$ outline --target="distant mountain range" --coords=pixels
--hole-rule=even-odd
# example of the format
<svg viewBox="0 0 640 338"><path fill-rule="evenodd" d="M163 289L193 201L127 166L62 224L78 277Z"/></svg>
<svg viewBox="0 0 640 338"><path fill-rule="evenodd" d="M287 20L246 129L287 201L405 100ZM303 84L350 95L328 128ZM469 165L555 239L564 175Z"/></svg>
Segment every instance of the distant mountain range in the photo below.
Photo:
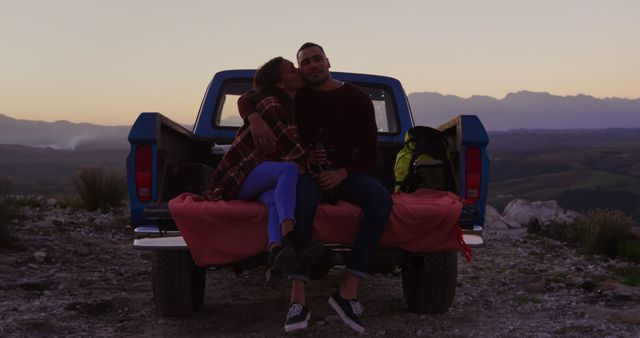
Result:
<svg viewBox="0 0 640 338"><path fill-rule="evenodd" d="M496 131L534 129L571 130L582 129L626 128L640 128L640 99L630 99L610 98L600 99L585 95L569 96L559 96L543 93L523 91L509 94L502 100L486 96L474 96L467 98L430 92L414 93L408 95L416 125L436 126L460 114L471 114L479 116L488 131ZM104 126L86 123L73 123L66 121L47 122L16 119L0 114L0 144L17 144L35 147L48 147L56 149L125 149L129 147L127 138L131 126ZM552 132L540 138L542 142L547 137L562 137L562 134L554 134Z"/></svg>
<svg viewBox="0 0 640 338"><path fill-rule="evenodd" d="M14 144L25 145L35 147L47 147L55 149L75 150L80 149L113 149L128 148L128 144L127 137L131 126L105 126L86 123L74 123L67 121L46 122L16 119L0 114L0 144Z"/></svg>
<svg viewBox="0 0 640 338"><path fill-rule="evenodd" d="M543 92L520 91L516 93L511 93L502 99L498 99L486 96L474 96L467 98L430 92L414 93L408 95L416 124L435 126L457 115L468 114L479 116L487 130L534 129L590 129L613 128L640 128L640 99L632 99L610 98L601 99L586 95L568 96L558 96Z"/></svg>

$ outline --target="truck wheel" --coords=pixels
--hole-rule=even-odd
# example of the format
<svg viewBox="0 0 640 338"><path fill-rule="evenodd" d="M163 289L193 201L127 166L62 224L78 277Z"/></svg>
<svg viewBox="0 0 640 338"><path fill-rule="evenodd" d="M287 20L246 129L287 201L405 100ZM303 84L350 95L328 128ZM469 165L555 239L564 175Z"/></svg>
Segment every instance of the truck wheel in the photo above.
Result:
<svg viewBox="0 0 640 338"><path fill-rule="evenodd" d="M168 317L187 316L199 311L203 303L205 292L206 270L195 266L190 254L187 250L181 250L179 251L158 251L153 255L152 264L152 279L154 298L156 305L160 315Z"/></svg>
<svg viewBox="0 0 640 338"><path fill-rule="evenodd" d="M404 299L409 312L437 314L446 312L452 304L455 293L457 274L457 255L455 251L444 251L412 255L402 267L402 278Z"/></svg>

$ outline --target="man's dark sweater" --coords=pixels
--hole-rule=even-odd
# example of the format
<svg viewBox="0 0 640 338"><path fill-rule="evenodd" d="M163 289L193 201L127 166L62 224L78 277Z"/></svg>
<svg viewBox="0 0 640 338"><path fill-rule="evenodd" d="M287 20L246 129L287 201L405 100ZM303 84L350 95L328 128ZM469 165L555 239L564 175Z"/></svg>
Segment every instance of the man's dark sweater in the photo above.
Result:
<svg viewBox="0 0 640 338"><path fill-rule="evenodd" d="M300 90L295 97L295 109L303 147L313 147L317 142L322 142L334 169L345 168L348 173L364 173L375 164L377 157L377 129L374 108L369 96L353 85L345 82L341 87L333 91L325 92L314 90L308 87Z"/></svg>

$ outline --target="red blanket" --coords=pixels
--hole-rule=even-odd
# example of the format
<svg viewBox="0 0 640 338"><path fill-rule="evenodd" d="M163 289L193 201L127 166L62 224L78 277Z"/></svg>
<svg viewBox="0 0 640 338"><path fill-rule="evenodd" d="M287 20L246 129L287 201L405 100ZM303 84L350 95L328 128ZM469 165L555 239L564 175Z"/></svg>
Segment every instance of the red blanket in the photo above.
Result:
<svg viewBox="0 0 640 338"><path fill-rule="evenodd" d="M208 201L196 194L184 193L169 201L169 209L197 265L202 266L230 264L260 254L266 250L267 242L267 208L259 202L233 201ZM381 240L380 247L397 248L412 252L426 252L452 250L466 251L457 222L463 205L457 195L437 190L420 189L412 194L396 193L392 195L394 203L392 211ZM349 244L354 240L362 213L360 208L341 200L337 205L322 204L317 210L314 227L314 238L326 243Z"/></svg>

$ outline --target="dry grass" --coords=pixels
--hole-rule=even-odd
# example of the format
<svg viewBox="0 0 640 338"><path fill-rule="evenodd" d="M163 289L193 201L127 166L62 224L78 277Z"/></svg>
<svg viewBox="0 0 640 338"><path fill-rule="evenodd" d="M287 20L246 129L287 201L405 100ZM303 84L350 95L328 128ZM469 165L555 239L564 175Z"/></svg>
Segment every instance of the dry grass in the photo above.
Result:
<svg viewBox="0 0 640 338"><path fill-rule="evenodd" d="M640 262L640 238L633 230L634 220L620 211L605 209L594 209L586 212L583 217L579 219L574 223L569 224L563 223L553 223L545 228L543 235L566 242L578 244L583 247L586 252L590 254L601 254L614 257L617 256L636 262Z"/></svg>
<svg viewBox="0 0 640 338"><path fill-rule="evenodd" d="M85 208L92 211L99 209L106 211L121 206L126 195L126 177L121 171L113 170L106 170L99 167L92 166L84 169L77 173L73 180L74 187L78 195L83 202Z"/></svg>
<svg viewBox="0 0 640 338"><path fill-rule="evenodd" d="M595 209L587 212L584 218L577 222L580 227L585 230L583 241L586 251L593 254L602 254L610 256L618 256L618 246L624 241L636 238L632 230L634 223L632 219L620 211L604 209Z"/></svg>
<svg viewBox="0 0 640 338"><path fill-rule="evenodd" d="M640 240L636 239L628 239L624 240L618 244L617 251L618 256L623 257L631 261L636 263L640 263ZM637 274L640 275L640 272Z"/></svg>
<svg viewBox="0 0 640 338"><path fill-rule="evenodd" d="M8 179L2 179L0 182L0 248L9 248L18 240L11 235L10 221L17 216L16 207L11 204L10 193L11 191L12 181Z"/></svg>
<svg viewBox="0 0 640 338"><path fill-rule="evenodd" d="M9 224L11 217L9 214L9 209L6 205L4 201L0 201L0 248L5 248L9 246L14 240L14 239L11 235Z"/></svg>

